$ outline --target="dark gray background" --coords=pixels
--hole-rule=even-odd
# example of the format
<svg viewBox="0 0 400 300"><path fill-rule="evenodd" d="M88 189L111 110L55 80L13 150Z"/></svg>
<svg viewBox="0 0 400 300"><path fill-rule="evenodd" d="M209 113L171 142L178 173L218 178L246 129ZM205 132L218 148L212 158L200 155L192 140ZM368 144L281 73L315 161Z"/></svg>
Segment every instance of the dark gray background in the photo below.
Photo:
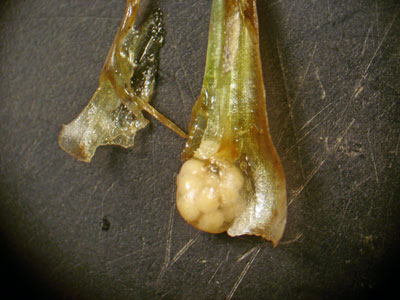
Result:
<svg viewBox="0 0 400 300"><path fill-rule="evenodd" d="M199 232L181 220L174 204L175 177L181 165L180 156L185 141L155 121L138 135L135 146L129 150L106 146L98 150L91 164L76 161L59 149L56 140L62 124L71 121L87 103L96 89L101 68L123 15L125 4L123 0L39 0L21 1L1 1L0 30L0 211L2 272L8 276L4 287L17 280L20 287L12 293L41 293L47 288L50 295L62 295L69 298L119 299L332 299L373 295L393 286L388 281L398 249L400 207L398 198L400 139L400 83L400 3L396 1L323 0L293 1L259 1L260 38L271 132L286 171L288 194L288 222L282 242L274 249L270 243L255 237L231 238L224 234L214 235ZM162 54L158 85L151 103L187 131L191 108L200 90L204 68L211 1L168 0L152 2L164 10L167 35Z"/></svg>

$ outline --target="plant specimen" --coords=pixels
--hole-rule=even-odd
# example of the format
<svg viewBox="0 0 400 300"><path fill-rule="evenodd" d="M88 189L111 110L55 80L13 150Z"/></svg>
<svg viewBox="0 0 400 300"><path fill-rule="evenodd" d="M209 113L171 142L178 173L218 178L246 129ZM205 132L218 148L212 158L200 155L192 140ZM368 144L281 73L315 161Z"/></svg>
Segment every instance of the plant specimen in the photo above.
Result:
<svg viewBox="0 0 400 300"><path fill-rule="evenodd" d="M63 127L59 136L59 146L73 157L89 163L97 148L102 145L117 145L127 148L133 146L136 132L146 126L149 121L142 115L142 110L146 111L155 118L178 134L185 138L186 134L173 123L161 114L148 103L153 92L155 79L159 62L159 53L164 41L164 33L161 9L155 10L139 29L134 25L140 2L139 0L127 0L125 14L110 50L102 70L99 81L99 86L88 104L75 120Z"/></svg>
<svg viewBox="0 0 400 300"><path fill-rule="evenodd" d="M277 245L283 233L286 221L286 183L282 166L270 136L267 119L265 91L263 81L259 45L258 17L255 0L214 0L212 6L205 74L200 95L193 108L187 143L181 157L185 160L177 179L177 208L184 219L197 228L212 233L226 232L232 236L248 234L261 236Z"/></svg>

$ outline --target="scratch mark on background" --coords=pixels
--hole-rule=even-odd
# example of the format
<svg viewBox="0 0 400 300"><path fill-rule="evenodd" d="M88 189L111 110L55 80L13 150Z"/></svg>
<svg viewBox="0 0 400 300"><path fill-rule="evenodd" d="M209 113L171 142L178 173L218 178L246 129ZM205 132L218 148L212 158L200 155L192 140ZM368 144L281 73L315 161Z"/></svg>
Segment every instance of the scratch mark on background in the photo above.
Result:
<svg viewBox="0 0 400 300"><path fill-rule="evenodd" d="M352 199L352 197L348 197L348 199L345 206L344 210L341 217L339 225L337 230L336 235L338 235L340 231L343 224L344 219L347 212Z"/></svg>
<svg viewBox="0 0 400 300"><path fill-rule="evenodd" d="M317 47L317 43L315 43L313 51L311 55L311 56L310 60L302 77L302 79L296 94L294 99L292 105L296 103L297 101L297 99L300 93L301 92L304 85L305 79L307 78L310 67L313 62L315 52L316 52Z"/></svg>
<svg viewBox="0 0 400 300"><path fill-rule="evenodd" d="M328 108L334 104L334 102L331 102L323 108L312 117L301 127L299 131L301 131L311 123L314 119Z"/></svg>
<svg viewBox="0 0 400 300"><path fill-rule="evenodd" d="M215 271L210 278L207 284L208 286L212 280L215 276L221 267L224 262L225 261L221 261L218 265Z"/></svg>
<svg viewBox="0 0 400 300"><path fill-rule="evenodd" d="M321 98L323 101L326 97L326 92L323 85L319 75L319 71L317 67L315 65L313 61L314 71L315 75L317 80L318 80L319 85L322 91Z"/></svg>
<svg viewBox="0 0 400 300"><path fill-rule="evenodd" d="M255 251L256 251L258 247L257 246L247 251L237 259L237 262L240 262L246 258Z"/></svg>
<svg viewBox="0 0 400 300"><path fill-rule="evenodd" d="M382 119L382 118L384 119L385 118L385 114L389 114L393 109L397 103L396 102L392 102L390 106L385 109L378 117L378 119ZM387 142L388 137L387 135L386 142ZM392 129L389 129L389 133L391 130Z"/></svg>
<svg viewBox="0 0 400 300"><path fill-rule="evenodd" d="M397 10L394 14L392 19L386 27L383 36L375 50L372 56L361 75L360 79L358 81L355 85L352 95L347 103L344 107L342 111L340 116L335 124L336 125L331 128L336 128L340 122L344 119L344 115L349 111L348 107L359 95L363 89L362 84L363 80L365 80L367 76L367 74L381 47L392 27L399 14L400 10L400 9L397 9Z"/></svg>
<svg viewBox="0 0 400 300"><path fill-rule="evenodd" d="M279 149L280 144L285 133L283 129L280 134L278 139L277 140L276 144L276 148Z"/></svg>
<svg viewBox="0 0 400 300"><path fill-rule="evenodd" d="M193 90L189 82L188 78L186 74L185 69L182 64L182 62L178 57L177 62L178 60L178 66L183 76L184 81L187 86L190 93L192 97L192 101L194 101L197 99L194 94ZM181 99L182 103L182 107L184 111L186 114L185 102L182 93L182 91L178 83L177 76L178 71L176 71L174 75L176 84L177 85L180 92ZM188 127L188 123L187 118L185 113L184 115L184 120L186 129ZM177 44L175 39L173 39L173 43L176 45L179 45Z"/></svg>
<svg viewBox="0 0 400 300"><path fill-rule="evenodd" d="M280 48L278 41L276 41L276 45L279 58L280 65L281 69L285 92L286 98L286 100L288 104L289 113L289 117L288 120L290 120L295 138L297 139L297 136L294 125L294 120L292 107L291 103L292 103L289 93L286 75L286 70L283 64L282 54Z"/></svg>
<svg viewBox="0 0 400 300"><path fill-rule="evenodd" d="M184 76L185 82L188 87L189 90L192 97L192 101L195 101L196 100L196 96L195 96L193 91L186 74L185 70L182 65L181 62L182 61L179 61L180 67L181 65L181 70Z"/></svg>
<svg viewBox="0 0 400 300"><path fill-rule="evenodd" d="M195 99L196 101L196 97L191 86L186 73L185 70L184 66L182 65L182 61L178 59L179 66L181 70L186 84L191 94L193 102Z"/></svg>
<svg viewBox="0 0 400 300"><path fill-rule="evenodd" d="M282 55L278 41L276 42L278 54L280 62L280 64L285 90L286 97L289 104L289 108L291 116L291 118L293 118L291 106L291 101L288 89L286 74L286 71L283 64Z"/></svg>
<svg viewBox="0 0 400 300"><path fill-rule="evenodd" d="M370 150L370 154L374 169L376 181L378 185L379 184L379 180L378 175L376 163L374 153L370 140L370 129L369 127L367 134L367 138Z"/></svg>
<svg viewBox="0 0 400 300"><path fill-rule="evenodd" d="M282 0L278 0L270 4L271 8L272 7L282 2Z"/></svg>
<svg viewBox="0 0 400 300"><path fill-rule="evenodd" d="M349 191L353 191L357 189L365 183L369 181L372 177L372 175L370 175L368 176L355 185L351 187L351 190Z"/></svg>
<svg viewBox="0 0 400 300"><path fill-rule="evenodd" d="M172 203L174 203L171 207L171 209L169 219L167 237L165 253L164 262L157 280L161 280L169 266L171 254L171 247L173 228L173 224L175 209L175 201Z"/></svg>
<svg viewBox="0 0 400 300"><path fill-rule="evenodd" d="M289 207L297 198L302 192L307 185L308 185L311 180L316 174L324 164L329 156L329 153L319 164L319 165L314 168L308 176L304 184L302 185L295 191L293 196L291 200L289 201L288 206Z"/></svg>
<svg viewBox="0 0 400 300"><path fill-rule="evenodd" d="M178 85L177 74L176 74L178 71L175 73L175 81L178 88L179 93L182 105L182 108L185 113L183 114L184 116L184 123L186 129L188 127L188 123L186 113L186 108L185 101L182 90L179 84Z"/></svg>
<svg viewBox="0 0 400 300"><path fill-rule="evenodd" d="M171 266L181 258L192 245L196 242L200 235L200 232L198 231L195 236L195 237L189 240L177 253L173 258L170 265L168 266Z"/></svg>
<svg viewBox="0 0 400 300"><path fill-rule="evenodd" d="M150 174L158 174L156 173L155 162L155 143L151 143L151 159L152 173ZM154 199L155 195L155 183L154 185L155 180L152 180L151 189L151 199ZM155 136L155 134L153 130L152 136L152 140L154 140Z"/></svg>
<svg viewBox="0 0 400 300"><path fill-rule="evenodd" d="M358 97L363 90L364 88L363 86L359 86L354 92L355 93L354 95L354 99Z"/></svg>
<svg viewBox="0 0 400 300"><path fill-rule="evenodd" d="M365 53L367 43L369 36L374 24L372 23L374 22L372 22L368 30L365 40L363 44L362 52L361 53L361 57L363 57Z"/></svg>
<svg viewBox="0 0 400 300"><path fill-rule="evenodd" d="M375 0L375 22L377 26L377 30L379 33L379 19L378 6L378 2L379 1Z"/></svg>
<svg viewBox="0 0 400 300"><path fill-rule="evenodd" d="M355 119L353 119L344 131L342 135L338 138L333 150L333 151L328 152L328 153L324 158L311 172L307 177L307 178L304 184L299 187L294 193L293 197L292 198L288 204L288 207L293 203L302 192L307 185L308 185L311 180L321 168L332 153L336 152L341 143L342 143L343 139L347 134L350 128L351 128L355 121Z"/></svg>
<svg viewBox="0 0 400 300"><path fill-rule="evenodd" d="M285 23L287 25L290 19L293 12L293 8L296 6L295 3L296 2L292 2L288 11L287 16Z"/></svg>
<svg viewBox="0 0 400 300"><path fill-rule="evenodd" d="M354 117L352 120L344 131L342 135L338 138L336 144L334 146L334 152L337 151L338 148L342 142L344 137L346 136L350 128L351 128L355 121Z"/></svg>
<svg viewBox="0 0 400 300"><path fill-rule="evenodd" d="M110 192L113 188L117 181L114 181L107 189L104 193L104 194L101 201L100 212L100 218L103 218L104 214L104 205L105 199ZM102 231L101 226L99 226L99 233L98 237L100 238L102 236L100 235Z"/></svg>
<svg viewBox="0 0 400 300"><path fill-rule="evenodd" d="M363 73L362 79L363 79L369 70L370 66L371 66L383 43L391 29L394 23L397 18L400 11L400 9L398 9L394 14L393 18L392 19L388 25L386 26L384 34L375 51L371 59L365 69Z"/></svg>
<svg viewBox="0 0 400 300"><path fill-rule="evenodd" d="M243 270L236 281L229 294L226 299L228 300L232 299L232 298L243 279L246 275L250 268L254 262L261 249L261 246L257 246L257 249L254 253L249 261L245 266Z"/></svg>
<svg viewBox="0 0 400 300"><path fill-rule="evenodd" d="M281 241L280 240L279 245L286 245L294 243L298 241L303 235L303 233L301 232L299 233L297 233L295 238L290 240L285 241Z"/></svg>
<svg viewBox="0 0 400 300"><path fill-rule="evenodd" d="M105 199L109 193L113 188L117 182L119 180L117 180L113 182L107 189L104 193L103 198L102 196L102 201L103 203Z"/></svg>
<svg viewBox="0 0 400 300"><path fill-rule="evenodd" d="M109 260L104 264L108 265L112 264L122 259L129 257L133 255L135 255L139 253L141 253L141 249L139 250L138 250L131 252L128 253L120 256L111 260Z"/></svg>
<svg viewBox="0 0 400 300"><path fill-rule="evenodd" d="M207 284L211 284L210 283L217 273L223 264L224 263L226 263L228 261L231 250L231 248L229 248L229 249L224 260L220 262L212 276L210 278Z"/></svg>
<svg viewBox="0 0 400 300"><path fill-rule="evenodd" d="M98 183L94 186L93 190L90 195L87 199L85 203L84 207L81 211L80 214L75 223L75 225L79 223L82 217L87 210L90 202L91 202L92 198L96 191L98 187Z"/></svg>
<svg viewBox="0 0 400 300"><path fill-rule="evenodd" d="M292 111L291 101L288 89L287 80L285 71L286 71L283 64L282 55L279 45L278 41L276 41L277 50L283 79L286 97L287 102L288 106L291 125L295 139L297 140L297 135L294 124L293 109ZM305 177L303 164L301 162L300 156L299 158L300 163L299 165L302 177L304 179Z"/></svg>
<svg viewBox="0 0 400 300"><path fill-rule="evenodd" d="M320 128L320 126L330 115L335 109L333 107L323 118L320 122L316 124L301 136L302 137L296 138L296 142L289 148L288 148L284 154L284 156L288 155L288 153L289 153L299 145L303 139L307 137L310 133L314 131L315 129ZM330 102L332 103L328 105L330 106L334 102Z"/></svg>

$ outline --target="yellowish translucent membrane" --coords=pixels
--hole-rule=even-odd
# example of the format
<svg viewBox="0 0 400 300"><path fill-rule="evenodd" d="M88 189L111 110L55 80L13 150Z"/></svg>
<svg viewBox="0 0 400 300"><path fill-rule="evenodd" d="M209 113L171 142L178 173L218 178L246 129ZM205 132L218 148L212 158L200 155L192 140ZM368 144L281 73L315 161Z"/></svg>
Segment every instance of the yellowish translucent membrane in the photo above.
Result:
<svg viewBox="0 0 400 300"><path fill-rule="evenodd" d="M134 26L140 0L127 0L125 14L110 50L102 70L99 81L99 86L89 103L79 115L70 123L63 126L59 136L59 146L72 156L82 161L89 162L100 145L117 145L127 148L133 146L136 132L147 125L148 121L143 115L142 110L146 111L182 137L186 137L185 133L151 106L149 100L153 92L155 78L158 68L158 61L159 53L164 41L164 33L161 10L155 10L139 29Z"/></svg>

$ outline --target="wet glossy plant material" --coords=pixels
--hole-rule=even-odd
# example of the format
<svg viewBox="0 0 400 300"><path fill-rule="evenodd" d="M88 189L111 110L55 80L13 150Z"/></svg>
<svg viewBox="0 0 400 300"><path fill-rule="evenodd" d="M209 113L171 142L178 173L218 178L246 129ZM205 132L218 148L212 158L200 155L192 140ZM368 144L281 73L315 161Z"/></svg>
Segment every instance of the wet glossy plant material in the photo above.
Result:
<svg viewBox="0 0 400 300"><path fill-rule="evenodd" d="M164 30L161 10L157 9L150 16L138 29L135 25L135 21L139 6L140 0L127 0L127 4L125 14L100 75L99 86L88 104L75 120L62 128L59 138L59 144L61 148L74 157L82 161L89 162L100 145L117 145L127 148L133 146L136 132L148 125L148 120L143 117L142 110L146 111L182 137L186 137L185 133L151 106L149 100L153 92L159 61L159 53L164 41Z"/></svg>
<svg viewBox="0 0 400 300"><path fill-rule="evenodd" d="M201 93L193 109L188 139L182 155L185 162L177 179L177 206L183 218L192 225L207 232L216 233L227 231L228 235L235 236L248 234L261 236L277 245L282 236L286 221L286 186L284 172L279 158L272 142L269 132L266 109L266 100L260 58L258 20L255 0L214 0L212 6L206 66Z"/></svg>

